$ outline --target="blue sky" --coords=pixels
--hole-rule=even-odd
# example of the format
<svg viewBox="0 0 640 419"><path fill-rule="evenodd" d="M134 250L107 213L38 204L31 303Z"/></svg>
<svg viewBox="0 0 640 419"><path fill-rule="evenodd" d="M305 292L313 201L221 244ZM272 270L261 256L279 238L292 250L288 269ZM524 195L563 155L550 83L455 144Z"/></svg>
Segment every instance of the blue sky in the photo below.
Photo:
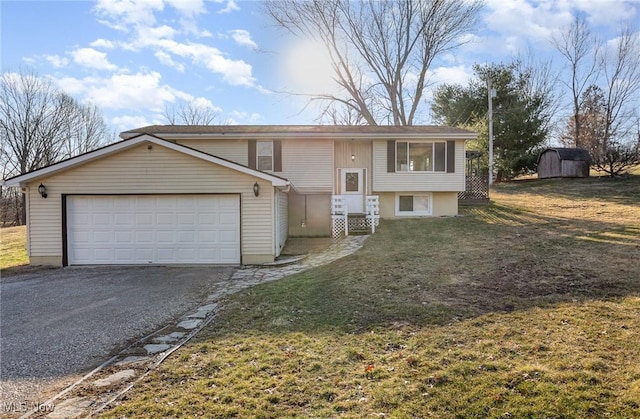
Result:
<svg viewBox="0 0 640 419"><path fill-rule="evenodd" d="M153 0L45 1L14 1L0 0L2 72L15 71L28 64L42 76L50 77L65 91L82 101L89 101L99 106L113 130L120 131L163 122L162 111L168 106L183 101L210 105L217 109L219 123L242 124L314 124L317 112L312 106L304 110L305 100L282 92L318 91L328 84L326 67L320 47L296 40L276 29L262 12L260 2L225 0ZM518 54L543 59L555 56L548 40L552 34L570 23L573 9L584 13L596 32L606 40L612 39L621 20L640 21L640 0L545 0L487 0L477 33L468 35L471 42L453 53L441 57L431 68L433 83L452 82L465 83L471 75L473 63L507 62ZM421 122L428 123L428 93Z"/></svg>

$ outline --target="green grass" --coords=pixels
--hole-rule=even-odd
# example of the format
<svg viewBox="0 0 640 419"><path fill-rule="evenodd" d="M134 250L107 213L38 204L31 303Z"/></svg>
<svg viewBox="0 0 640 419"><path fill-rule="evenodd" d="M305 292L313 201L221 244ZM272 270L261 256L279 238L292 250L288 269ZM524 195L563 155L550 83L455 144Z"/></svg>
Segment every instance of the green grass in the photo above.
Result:
<svg viewBox="0 0 640 419"><path fill-rule="evenodd" d="M26 226L19 226L15 227L0 228L0 270L4 271L6 269L28 264L29 262L26 249Z"/></svg>
<svg viewBox="0 0 640 419"><path fill-rule="evenodd" d="M130 392L124 402L104 415L108 417L175 417L182 416L251 417L635 417L640 414L640 188L640 177L551 181L527 181L498 185L492 192L491 206L464 208L462 217L385 221L360 252L331 264L242 292L225 300L216 321Z"/></svg>

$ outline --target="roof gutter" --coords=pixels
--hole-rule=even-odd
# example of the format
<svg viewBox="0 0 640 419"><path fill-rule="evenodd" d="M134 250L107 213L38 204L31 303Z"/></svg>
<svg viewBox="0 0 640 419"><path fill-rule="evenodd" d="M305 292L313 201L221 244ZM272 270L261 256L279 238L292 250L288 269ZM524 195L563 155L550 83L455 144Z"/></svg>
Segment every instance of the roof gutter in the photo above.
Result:
<svg viewBox="0 0 640 419"><path fill-rule="evenodd" d="M391 139L448 139L471 140L475 139L479 136L473 132L465 133L329 133L297 133L293 132L267 133L253 133L249 132L241 133L166 133L159 132L151 134L167 140L204 139L210 140L215 139L281 139L285 138L306 139L366 140ZM138 136L145 133L121 133L120 136L124 140Z"/></svg>

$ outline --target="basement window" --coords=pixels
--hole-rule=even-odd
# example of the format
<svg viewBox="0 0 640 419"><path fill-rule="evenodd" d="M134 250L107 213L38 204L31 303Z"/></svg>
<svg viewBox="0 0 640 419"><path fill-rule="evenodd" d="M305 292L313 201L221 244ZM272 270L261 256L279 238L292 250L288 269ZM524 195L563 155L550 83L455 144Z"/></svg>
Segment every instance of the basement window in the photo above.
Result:
<svg viewBox="0 0 640 419"><path fill-rule="evenodd" d="M428 193L410 194L404 193L396 194L395 216L417 216L432 215L432 210L431 205L432 199L432 195Z"/></svg>

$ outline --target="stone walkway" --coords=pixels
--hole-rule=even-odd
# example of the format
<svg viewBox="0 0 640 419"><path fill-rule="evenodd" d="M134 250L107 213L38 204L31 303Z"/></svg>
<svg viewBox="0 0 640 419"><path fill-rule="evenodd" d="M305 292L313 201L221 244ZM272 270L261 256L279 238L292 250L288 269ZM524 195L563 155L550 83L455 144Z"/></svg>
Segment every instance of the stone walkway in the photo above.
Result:
<svg viewBox="0 0 640 419"><path fill-rule="evenodd" d="M332 262L353 253L362 247L369 236L349 236L341 240L333 242L327 249L302 257L294 257L278 261L268 265L246 266L237 269L228 280L218 282L215 289L203 304L192 312L177 320L176 324L168 325L156 332L138 341L76 383L43 404L47 409L38 406L32 414L27 413L21 417L72 418L96 414L116 401L140 380L159 365L169 355L189 340L214 319L219 300L222 298L258 284L272 281Z"/></svg>
<svg viewBox="0 0 640 419"><path fill-rule="evenodd" d="M311 268L327 264L333 261L353 253L362 247L369 235L361 235L357 236L350 236L338 241L332 242L328 249L318 253L312 254L298 260L293 263L281 266L277 264L264 265L260 266L246 266L236 271L231 278L231 282L238 281L242 281L243 285L247 284L254 285L275 280L304 271Z"/></svg>

